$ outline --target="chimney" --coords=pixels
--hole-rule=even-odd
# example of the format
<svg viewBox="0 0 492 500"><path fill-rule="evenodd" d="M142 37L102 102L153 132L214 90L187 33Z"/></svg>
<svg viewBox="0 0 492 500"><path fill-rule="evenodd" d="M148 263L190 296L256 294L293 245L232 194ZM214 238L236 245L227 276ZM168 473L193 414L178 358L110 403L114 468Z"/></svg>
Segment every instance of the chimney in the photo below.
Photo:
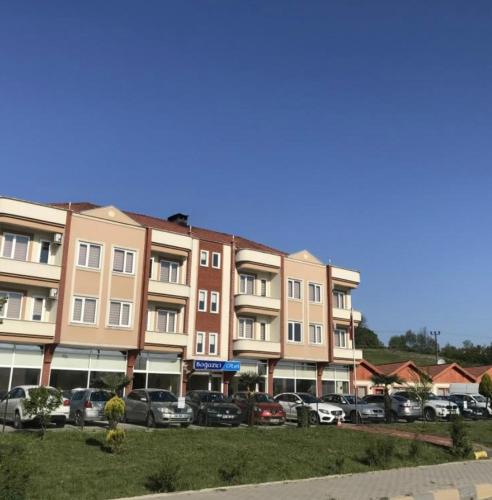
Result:
<svg viewBox="0 0 492 500"><path fill-rule="evenodd" d="M186 227L188 224L188 214L177 213L168 217L167 221L172 222L173 222Z"/></svg>

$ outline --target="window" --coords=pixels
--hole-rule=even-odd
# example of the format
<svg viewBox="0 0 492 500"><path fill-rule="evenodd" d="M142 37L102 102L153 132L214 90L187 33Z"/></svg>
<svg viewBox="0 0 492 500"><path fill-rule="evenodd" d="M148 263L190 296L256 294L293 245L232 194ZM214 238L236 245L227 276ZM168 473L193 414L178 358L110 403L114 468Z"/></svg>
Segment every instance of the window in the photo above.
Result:
<svg viewBox="0 0 492 500"><path fill-rule="evenodd" d="M335 334L335 346L341 348L346 348L347 346L347 331L343 329L335 329L334 336Z"/></svg>
<svg viewBox="0 0 492 500"><path fill-rule="evenodd" d="M301 281L292 279L288 279L288 298L292 299L296 299L300 300L301 298Z"/></svg>
<svg viewBox="0 0 492 500"><path fill-rule="evenodd" d="M179 263L175 261L160 260L160 271L159 280L162 282L174 283L178 283L179 279Z"/></svg>
<svg viewBox="0 0 492 500"><path fill-rule="evenodd" d="M126 327L130 327L131 317L131 304L127 302L115 301L110 301L109 318L108 322L110 326Z"/></svg>
<svg viewBox="0 0 492 500"><path fill-rule="evenodd" d="M95 324L96 320L97 299L92 298L78 297L74 297L73 305L72 318L72 322L78 323Z"/></svg>
<svg viewBox="0 0 492 500"><path fill-rule="evenodd" d="M211 292L210 297L210 312L214 313L218 313L219 311L219 293L217 292Z"/></svg>
<svg viewBox="0 0 492 500"><path fill-rule="evenodd" d="M260 322L260 340L265 341L267 340L267 324L264 322Z"/></svg>
<svg viewBox="0 0 492 500"><path fill-rule="evenodd" d="M288 324L288 341L293 342L301 342L302 340L302 327L301 323L297 322L292 322L291 320Z"/></svg>
<svg viewBox="0 0 492 500"><path fill-rule="evenodd" d="M200 253L200 266L208 267L209 254L209 251L205 250L201 250Z"/></svg>
<svg viewBox="0 0 492 500"><path fill-rule="evenodd" d="M309 291L309 301L315 303L320 303L322 302L321 297L321 285L311 283L308 285Z"/></svg>
<svg viewBox="0 0 492 500"><path fill-rule="evenodd" d="M254 293L254 288L255 276L252 275L242 274L240 276L240 281L239 292L240 294L244 294L253 295Z"/></svg>
<svg viewBox="0 0 492 500"><path fill-rule="evenodd" d="M2 256L8 258L18 260L26 261L28 252L29 238L28 236L9 233L4 233L3 243L3 247Z"/></svg>
<svg viewBox="0 0 492 500"><path fill-rule="evenodd" d="M344 292L340 290L334 290L333 293L333 300L334 304L333 304L335 308L344 309L345 307L345 292Z"/></svg>
<svg viewBox="0 0 492 500"><path fill-rule="evenodd" d="M217 353L217 337L218 337L217 333L210 333L209 336L209 354L212 355L216 355Z"/></svg>
<svg viewBox="0 0 492 500"><path fill-rule="evenodd" d="M196 341L196 353L199 354L204 354L204 341L205 333L203 332L197 332Z"/></svg>
<svg viewBox="0 0 492 500"><path fill-rule="evenodd" d="M254 320L250 318L239 318L239 329L238 336L239 338L248 339L253 339Z"/></svg>
<svg viewBox="0 0 492 500"><path fill-rule="evenodd" d="M309 342L313 344L321 344L322 342L322 325L314 324L310 324L309 327Z"/></svg>
<svg viewBox="0 0 492 500"><path fill-rule="evenodd" d="M17 292L6 292L0 291L0 298L5 298L7 299L6 303L0 306L0 318L16 319L20 319L21 308L22 298L22 294Z"/></svg>
<svg viewBox="0 0 492 500"><path fill-rule="evenodd" d="M49 261L51 245L50 241L46 241L44 240L40 242L40 249L39 262L47 264Z"/></svg>
<svg viewBox="0 0 492 500"><path fill-rule="evenodd" d="M206 312L207 308L207 291L203 290L199 290L198 299L198 310L204 312Z"/></svg>
<svg viewBox="0 0 492 500"><path fill-rule="evenodd" d="M261 279L260 282L260 294L262 297L266 297L267 295L267 280L265 279Z"/></svg>
<svg viewBox="0 0 492 500"><path fill-rule="evenodd" d="M134 270L135 252L127 250L121 249L114 249L113 266L113 271L126 274L133 274Z"/></svg>
<svg viewBox="0 0 492 500"><path fill-rule="evenodd" d="M43 312L44 308L44 298L40 297L34 297L33 299L32 320L35 321L42 321Z"/></svg>
<svg viewBox="0 0 492 500"><path fill-rule="evenodd" d="M212 267L215 268L219 269L221 266L221 254L217 252L213 252L212 255Z"/></svg>
<svg viewBox="0 0 492 500"><path fill-rule="evenodd" d="M176 326L177 312L168 310L158 309L157 312L157 323L156 328L158 332L162 332L171 333L176 332Z"/></svg>
<svg viewBox="0 0 492 500"><path fill-rule="evenodd" d="M100 265L101 249L101 245L94 244L82 242L79 242L78 266L99 269Z"/></svg>

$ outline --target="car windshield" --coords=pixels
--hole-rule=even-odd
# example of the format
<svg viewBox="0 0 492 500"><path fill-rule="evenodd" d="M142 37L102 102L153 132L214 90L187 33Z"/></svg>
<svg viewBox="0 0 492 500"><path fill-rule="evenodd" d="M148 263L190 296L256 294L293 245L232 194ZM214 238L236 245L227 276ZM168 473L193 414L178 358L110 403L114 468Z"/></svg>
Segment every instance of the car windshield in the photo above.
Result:
<svg viewBox="0 0 492 500"><path fill-rule="evenodd" d="M348 395L342 397L350 404L356 404L356 399L354 396ZM361 398L357 398L357 403L362 403L364 402Z"/></svg>
<svg viewBox="0 0 492 500"><path fill-rule="evenodd" d="M434 400L445 399L445 397L440 397L432 393L430 394L429 394L427 399L430 400Z"/></svg>
<svg viewBox="0 0 492 500"><path fill-rule="evenodd" d="M264 393L258 393L254 395L254 397L255 401L259 403L273 403L275 402L273 398L269 395Z"/></svg>
<svg viewBox="0 0 492 500"><path fill-rule="evenodd" d="M310 394L306 393L299 393L298 395L304 402L309 404L314 403L320 402L318 398L315 397Z"/></svg>
<svg viewBox="0 0 492 500"><path fill-rule="evenodd" d="M97 391L90 394L90 400L94 402L104 402L109 400L110 398L110 394L104 391Z"/></svg>
<svg viewBox="0 0 492 500"><path fill-rule="evenodd" d="M473 395L474 399L478 402L486 402L486 398L481 395Z"/></svg>
<svg viewBox="0 0 492 500"><path fill-rule="evenodd" d="M202 394L200 398L202 402L224 402L227 400L226 399L222 393L216 392L212 392L210 393L206 393Z"/></svg>
<svg viewBox="0 0 492 500"><path fill-rule="evenodd" d="M167 391L153 391L149 392L149 394L151 402L176 402L177 400L176 396L173 394Z"/></svg>

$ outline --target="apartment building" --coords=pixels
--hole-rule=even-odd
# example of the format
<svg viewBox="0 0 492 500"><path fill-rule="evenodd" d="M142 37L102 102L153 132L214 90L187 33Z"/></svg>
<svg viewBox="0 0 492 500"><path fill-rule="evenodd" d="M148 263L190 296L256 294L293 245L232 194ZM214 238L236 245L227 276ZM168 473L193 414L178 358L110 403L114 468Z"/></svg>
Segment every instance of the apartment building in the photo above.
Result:
<svg viewBox="0 0 492 500"><path fill-rule="evenodd" d="M229 392L238 389L238 374L252 370L263 377L259 389L273 393L283 391L348 392L353 382L353 364L362 361L362 351L353 348L352 330L361 319L360 313L352 310L352 292L359 285L360 273L323 263L306 250L290 255L245 238L191 226L185 214L175 214L167 218L153 217L89 203L63 203L46 205L0 196L0 296L7 300L0 310L0 390L19 384L47 383L61 388L86 387L106 373L125 373L133 378L133 387L163 387L182 395L191 389L211 389Z"/></svg>

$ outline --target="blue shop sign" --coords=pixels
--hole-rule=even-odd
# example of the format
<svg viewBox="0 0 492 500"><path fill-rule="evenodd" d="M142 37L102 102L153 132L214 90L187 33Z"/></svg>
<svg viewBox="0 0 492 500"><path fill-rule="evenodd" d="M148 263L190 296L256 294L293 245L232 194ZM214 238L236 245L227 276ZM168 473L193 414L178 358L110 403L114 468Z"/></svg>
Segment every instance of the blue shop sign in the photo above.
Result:
<svg viewBox="0 0 492 500"><path fill-rule="evenodd" d="M194 360L193 365L194 370L213 371L235 372L240 370L240 361L221 361L199 360Z"/></svg>

